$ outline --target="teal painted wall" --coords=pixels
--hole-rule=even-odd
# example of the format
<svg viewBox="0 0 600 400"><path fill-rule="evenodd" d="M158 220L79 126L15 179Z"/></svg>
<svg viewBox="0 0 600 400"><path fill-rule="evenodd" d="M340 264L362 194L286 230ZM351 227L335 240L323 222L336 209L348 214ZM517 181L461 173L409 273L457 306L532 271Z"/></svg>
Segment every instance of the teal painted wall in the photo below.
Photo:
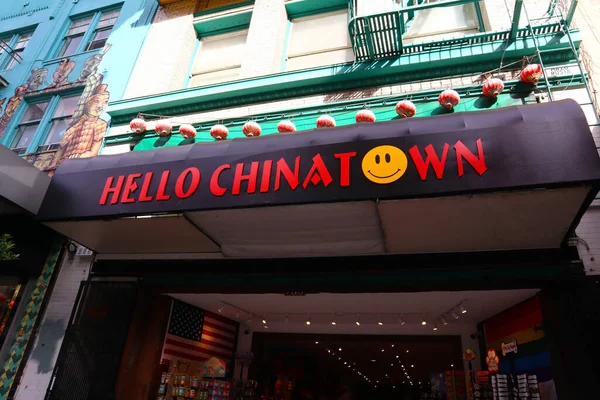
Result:
<svg viewBox="0 0 600 400"><path fill-rule="evenodd" d="M0 70L0 75L9 82L8 86L0 89L0 144L9 145L16 132L16 127L29 103L67 93L83 93L79 108L83 110L89 97L98 89L112 101L121 99L158 5L154 0L105 0L83 1L57 0L29 1L29 6L23 6L23 2L5 2L0 9L0 38L12 33L33 32L31 39L22 54L23 61L17 64L10 70ZM99 17L98 12L113 9L121 9L104 49L83 51L68 57L57 57L63 37L71 25L71 19L89 15L96 15L83 40L91 38L94 23ZM34 160L24 156L41 169L51 166L55 168L60 161L52 160L53 154L44 154L43 161L38 154ZM39 130L26 153L34 153L37 148L36 142L44 138L43 132ZM109 125L110 117L104 111L99 118L107 123L98 122L96 128ZM59 103L56 97L51 106ZM96 129L96 135L105 135Z"/></svg>

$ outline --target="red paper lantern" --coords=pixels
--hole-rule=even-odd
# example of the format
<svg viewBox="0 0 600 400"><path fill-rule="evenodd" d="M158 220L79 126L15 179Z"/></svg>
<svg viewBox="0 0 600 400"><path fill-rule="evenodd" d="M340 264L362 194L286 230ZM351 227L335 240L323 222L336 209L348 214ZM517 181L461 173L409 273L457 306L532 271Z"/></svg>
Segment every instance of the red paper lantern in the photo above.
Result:
<svg viewBox="0 0 600 400"><path fill-rule="evenodd" d="M249 121L244 124L242 131L246 137L255 137L260 136L261 132L261 128L259 124L253 121Z"/></svg>
<svg viewBox="0 0 600 400"><path fill-rule="evenodd" d="M460 95L455 91L451 89L450 89L443 91L439 96L438 100L441 106L447 109L451 109L457 105L460 101Z"/></svg>
<svg viewBox="0 0 600 400"><path fill-rule="evenodd" d="M167 121L161 120L160 120L155 123L155 131L161 136L167 136L171 134L173 128L171 123Z"/></svg>
<svg viewBox="0 0 600 400"><path fill-rule="evenodd" d="M336 126L336 122L334 118L328 115L321 115L317 120L316 124L317 128L327 128L334 127Z"/></svg>
<svg viewBox="0 0 600 400"><path fill-rule="evenodd" d="M375 122L376 118L375 114L370 110L366 109L364 109L357 112L355 117L356 123L370 123Z"/></svg>
<svg viewBox="0 0 600 400"><path fill-rule="evenodd" d="M190 124L184 124L179 127L179 133L186 139L191 139L195 138L196 134L197 133L195 128Z"/></svg>
<svg viewBox="0 0 600 400"><path fill-rule="evenodd" d="M397 103L395 109L396 109L396 113L402 118L408 118L413 117L416 113L416 106L411 101L405 100Z"/></svg>
<svg viewBox="0 0 600 400"><path fill-rule="evenodd" d="M296 132L296 127L291 120L283 120L278 123L278 124L277 128L279 133L292 132Z"/></svg>
<svg viewBox="0 0 600 400"><path fill-rule="evenodd" d="M482 89L484 96L491 97L495 97L499 95L504 89L504 85L503 81L497 78L491 78L493 79L488 79L484 84Z"/></svg>
<svg viewBox="0 0 600 400"><path fill-rule="evenodd" d="M134 118L130 123L130 128L134 133L139 134L145 133L147 128L147 125L145 120L141 118Z"/></svg>
<svg viewBox="0 0 600 400"><path fill-rule="evenodd" d="M540 64L530 64L523 69L520 75L522 82L536 84L543 75L542 68Z"/></svg>
<svg viewBox="0 0 600 400"><path fill-rule="evenodd" d="M218 124L213 126L210 130L210 134L214 139L219 140L224 140L227 138L228 134L228 128L222 124Z"/></svg>

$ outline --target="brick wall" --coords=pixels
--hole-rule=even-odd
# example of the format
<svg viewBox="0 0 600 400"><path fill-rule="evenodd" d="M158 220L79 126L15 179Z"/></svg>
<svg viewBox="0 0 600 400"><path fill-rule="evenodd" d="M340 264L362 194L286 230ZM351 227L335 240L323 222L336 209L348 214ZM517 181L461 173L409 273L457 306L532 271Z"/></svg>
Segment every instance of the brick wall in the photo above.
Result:
<svg viewBox="0 0 600 400"><path fill-rule="evenodd" d="M287 15L283 0L257 0L255 4L242 63L241 74L241 78L260 76L280 72L282 59L284 50L287 22Z"/></svg>
<svg viewBox="0 0 600 400"><path fill-rule="evenodd" d="M194 0L186 0L159 8L146 38L125 92L124 98L131 98L183 89L186 80L196 43L196 35L193 25Z"/></svg>
<svg viewBox="0 0 600 400"><path fill-rule="evenodd" d="M66 256L63 261L36 338L33 344L33 348L27 363L15 397L16 400L38 400L43 399L47 390L56 360L75 301L79 288L80 282L87 279L92 258L88 257L76 257L70 261Z"/></svg>

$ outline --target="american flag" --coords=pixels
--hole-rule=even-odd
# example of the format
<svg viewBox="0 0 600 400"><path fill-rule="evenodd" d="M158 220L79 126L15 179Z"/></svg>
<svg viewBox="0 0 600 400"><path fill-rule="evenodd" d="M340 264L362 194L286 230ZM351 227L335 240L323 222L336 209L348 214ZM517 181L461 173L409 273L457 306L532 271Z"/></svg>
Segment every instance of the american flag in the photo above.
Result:
<svg viewBox="0 0 600 400"><path fill-rule="evenodd" d="M169 324L163 347L161 359L161 364L168 364L170 360L179 359L194 361L204 361L210 358L215 357L228 363L232 362L235 347L238 324L233 321L180 301L174 300L172 306Z"/></svg>

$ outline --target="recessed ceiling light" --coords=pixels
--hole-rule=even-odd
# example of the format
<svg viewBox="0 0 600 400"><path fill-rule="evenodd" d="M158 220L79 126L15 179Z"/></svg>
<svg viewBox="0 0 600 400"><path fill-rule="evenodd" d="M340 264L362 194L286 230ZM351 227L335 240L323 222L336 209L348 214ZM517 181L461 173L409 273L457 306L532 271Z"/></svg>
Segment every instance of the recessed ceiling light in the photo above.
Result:
<svg viewBox="0 0 600 400"><path fill-rule="evenodd" d="M384 352L386 350L382 349L381 352Z"/></svg>
<svg viewBox="0 0 600 400"><path fill-rule="evenodd" d="M371 362L376 362L376 360L374 359L372 359Z"/></svg>
<svg viewBox="0 0 600 400"><path fill-rule="evenodd" d="M342 351L342 348L339 348L338 351Z"/></svg>
<svg viewBox="0 0 600 400"><path fill-rule="evenodd" d="M397 354L396 358L398 359L399 357Z"/></svg>
<svg viewBox="0 0 600 400"><path fill-rule="evenodd" d="M454 367L454 364L449 365L452 367Z"/></svg>
<svg viewBox="0 0 600 400"><path fill-rule="evenodd" d="M406 353L409 353L409 350L407 348Z"/></svg>
<svg viewBox="0 0 600 400"><path fill-rule="evenodd" d="M319 344L319 342L317 341L315 341L315 344Z"/></svg>
<svg viewBox="0 0 600 400"><path fill-rule="evenodd" d="M460 310L462 314L465 314L467 311L465 307L461 304L459 307Z"/></svg>
<svg viewBox="0 0 600 400"><path fill-rule="evenodd" d="M393 344L390 346L393 348L396 346Z"/></svg>
<svg viewBox="0 0 600 400"><path fill-rule="evenodd" d="M411 364L411 368L414 368L414 365Z"/></svg>

